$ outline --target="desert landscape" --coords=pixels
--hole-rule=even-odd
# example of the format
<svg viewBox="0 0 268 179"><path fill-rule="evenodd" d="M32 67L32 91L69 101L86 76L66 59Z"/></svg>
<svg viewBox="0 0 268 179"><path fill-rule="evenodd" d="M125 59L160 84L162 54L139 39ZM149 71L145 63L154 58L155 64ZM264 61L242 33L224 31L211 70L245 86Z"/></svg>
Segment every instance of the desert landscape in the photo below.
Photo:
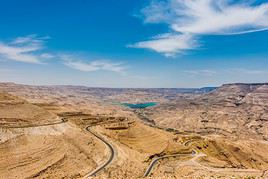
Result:
<svg viewBox="0 0 268 179"><path fill-rule="evenodd" d="M0 0L0 179L166 179L268 179L268 15L268 0L72 0L68 1L46 0Z"/></svg>
<svg viewBox="0 0 268 179"><path fill-rule="evenodd" d="M268 178L268 84L227 84L216 88L194 89L134 89L92 88L80 86L33 86L10 83L0 83L0 178L133 178ZM154 102L154 105L146 107L146 102ZM137 105L129 107L125 103Z"/></svg>

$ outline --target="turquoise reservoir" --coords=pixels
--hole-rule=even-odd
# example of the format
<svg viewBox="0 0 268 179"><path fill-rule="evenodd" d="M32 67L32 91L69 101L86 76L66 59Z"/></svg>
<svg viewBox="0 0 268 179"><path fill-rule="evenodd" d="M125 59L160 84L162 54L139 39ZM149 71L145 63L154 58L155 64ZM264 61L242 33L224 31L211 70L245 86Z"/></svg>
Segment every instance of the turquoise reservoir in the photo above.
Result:
<svg viewBox="0 0 268 179"><path fill-rule="evenodd" d="M122 105L123 105L130 108L135 109L141 109L149 107L152 107L158 104L159 103L153 102L149 102L145 103L122 103Z"/></svg>

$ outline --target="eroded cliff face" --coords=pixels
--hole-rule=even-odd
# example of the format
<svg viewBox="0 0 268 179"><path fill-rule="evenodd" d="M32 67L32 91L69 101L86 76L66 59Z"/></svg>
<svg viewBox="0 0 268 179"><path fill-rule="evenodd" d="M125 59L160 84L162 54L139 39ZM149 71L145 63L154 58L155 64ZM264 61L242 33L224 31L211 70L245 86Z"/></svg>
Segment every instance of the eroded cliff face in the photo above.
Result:
<svg viewBox="0 0 268 179"><path fill-rule="evenodd" d="M175 128L181 131L190 131L203 134L216 133L236 137L236 136L248 138L268 139L268 84L227 84L229 85L224 85L216 90L198 97L193 96L191 99L181 99L171 104L165 103L153 108L145 110L151 120L152 118L158 125L162 126Z"/></svg>

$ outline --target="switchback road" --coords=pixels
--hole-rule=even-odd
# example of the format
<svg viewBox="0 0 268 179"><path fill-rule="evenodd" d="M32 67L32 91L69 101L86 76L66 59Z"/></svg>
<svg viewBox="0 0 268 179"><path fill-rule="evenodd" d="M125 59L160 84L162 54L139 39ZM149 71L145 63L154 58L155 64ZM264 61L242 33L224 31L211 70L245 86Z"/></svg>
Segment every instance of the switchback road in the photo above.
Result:
<svg viewBox="0 0 268 179"><path fill-rule="evenodd" d="M103 138L97 134L90 130L90 126L86 127L87 128L85 129L89 132L104 143L109 149L110 151L110 156L107 161L88 174L83 178L90 178L96 176L99 172L103 170L114 160L115 156L115 150L111 144L109 143Z"/></svg>
<svg viewBox="0 0 268 179"><path fill-rule="evenodd" d="M145 177L149 176L153 168L158 161L163 159L168 158L182 156L187 156L192 155L190 156L194 156L198 153L194 150L193 149L192 153L178 154L171 155L167 155L160 157L158 157L152 160L152 162L151 162L143 176L144 177Z"/></svg>

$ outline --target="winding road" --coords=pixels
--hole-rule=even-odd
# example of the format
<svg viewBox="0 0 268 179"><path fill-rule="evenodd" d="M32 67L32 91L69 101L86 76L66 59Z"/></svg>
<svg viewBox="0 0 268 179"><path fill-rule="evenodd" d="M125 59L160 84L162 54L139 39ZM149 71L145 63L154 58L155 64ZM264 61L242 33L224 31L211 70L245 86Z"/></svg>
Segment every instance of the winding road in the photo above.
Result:
<svg viewBox="0 0 268 179"><path fill-rule="evenodd" d="M195 150L193 150L191 154L192 155L193 157L193 158L183 163L193 164L197 166L203 167L209 171L214 172L220 172L222 171L227 172L225 171L234 172L261 172L259 171L261 170L251 169L243 169L225 168L216 168L205 166L204 166L196 161L198 158L202 157L207 156L207 155L201 152L202 153L199 153ZM159 160L161 160L165 158L175 157L180 156L185 156L190 155L190 154L176 154L172 155L168 155L160 157L158 157L152 160L152 161L148 167L143 177L145 177L149 176L152 171L153 168ZM190 145L188 144L194 141L193 140L189 140L185 142L184 145L186 146ZM262 176L264 176L266 171L261 171L262 172Z"/></svg>
<svg viewBox="0 0 268 179"><path fill-rule="evenodd" d="M96 169L92 171L83 178L90 178L94 176L106 167L112 162L115 157L115 150L111 144L109 143L103 138L97 134L90 130L90 127L92 126L87 126L86 129L89 132L104 143L109 149L110 151L110 156L108 160L103 164L97 167ZM33 124L28 125L16 126L0 126L0 128L12 129L21 128L31 128L38 127L51 126L68 122L69 121L65 118L57 118L61 120L61 121L56 122L52 123L40 124L33 125Z"/></svg>
<svg viewBox="0 0 268 179"><path fill-rule="evenodd" d="M110 156L108 160L104 163L88 174L83 178L91 178L95 176L101 171L105 169L105 167L106 167L114 160L115 156L115 150L111 144L109 143L103 138L97 134L90 130L90 126L86 127L87 128L85 129L89 132L104 143L109 149L110 151Z"/></svg>
<svg viewBox="0 0 268 179"><path fill-rule="evenodd" d="M0 128L8 129L12 129L13 127L13 129L20 128L29 128L40 127L49 126L65 123L69 121L65 118L59 118L58 116L58 119L62 120L57 122L52 123L38 124L23 125L19 126L0 126Z"/></svg>
<svg viewBox="0 0 268 179"><path fill-rule="evenodd" d="M92 126L85 127L87 128L85 129L89 132L104 143L109 149L110 151L110 156L108 160L104 163L88 174L83 178L91 178L95 176L100 172L103 170L114 160L115 156L115 150L112 145L108 142L102 137L90 130L90 127ZM188 155L195 156L197 153L197 151L193 150L192 152L180 154L168 155L160 157L158 157L152 160L152 161L145 172L143 177L145 177L149 176L153 168L158 161L163 159L166 158L182 156L190 156ZM184 143L185 146L189 144L193 140L189 140Z"/></svg>
<svg viewBox="0 0 268 179"><path fill-rule="evenodd" d="M194 156L198 153L194 150L193 149L192 153L179 154L169 155L164 156L160 157L158 157L152 160L152 162L151 162L143 176L144 177L145 177L149 176L153 168L158 161L166 158L174 157L183 156L187 156L192 155L190 156Z"/></svg>

